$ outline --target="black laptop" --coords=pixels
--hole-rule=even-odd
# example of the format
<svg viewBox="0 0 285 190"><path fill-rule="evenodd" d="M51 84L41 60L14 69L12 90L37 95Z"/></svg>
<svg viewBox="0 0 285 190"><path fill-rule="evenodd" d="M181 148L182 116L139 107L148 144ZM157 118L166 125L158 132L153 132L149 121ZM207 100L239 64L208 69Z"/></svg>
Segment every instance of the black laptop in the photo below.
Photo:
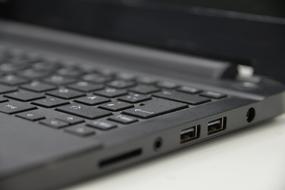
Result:
<svg viewBox="0 0 285 190"><path fill-rule="evenodd" d="M30 190L59 189L155 157L242 129L250 127L259 122L270 119L284 112L284 85L285 79L283 71L285 56L285 16L281 1L261 0L219 1L182 1L138 0L134 1L86 0L59 0L55 1L21 0L1 0L0 6L0 190Z"/></svg>

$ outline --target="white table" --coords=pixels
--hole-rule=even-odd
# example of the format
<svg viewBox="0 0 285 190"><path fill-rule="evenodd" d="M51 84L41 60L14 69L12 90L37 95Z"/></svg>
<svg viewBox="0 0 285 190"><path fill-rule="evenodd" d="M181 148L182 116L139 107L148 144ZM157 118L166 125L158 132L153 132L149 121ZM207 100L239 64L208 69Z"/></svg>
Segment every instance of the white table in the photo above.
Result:
<svg viewBox="0 0 285 190"><path fill-rule="evenodd" d="M176 152L167 156L162 156L161 158L133 167L84 183L68 188L68 190L132 190L149 190L153 189L168 190L247 190L285 190L285 115L270 121L261 124L256 127L238 132L224 137Z"/></svg>

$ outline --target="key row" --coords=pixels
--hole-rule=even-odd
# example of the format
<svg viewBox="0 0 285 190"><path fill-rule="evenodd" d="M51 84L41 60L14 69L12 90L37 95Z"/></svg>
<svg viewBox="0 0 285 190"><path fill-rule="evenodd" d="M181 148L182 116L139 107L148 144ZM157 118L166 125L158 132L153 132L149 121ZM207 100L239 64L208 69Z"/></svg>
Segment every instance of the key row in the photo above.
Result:
<svg viewBox="0 0 285 190"><path fill-rule="evenodd" d="M8 114L15 114L15 116L24 119L35 122L36 121L43 125L56 129L63 129L68 132L72 133L79 136L89 136L96 133L90 129L87 130L86 127L96 128L96 129L104 131L119 127L118 124L124 124L124 125L133 123L139 120L126 115L119 114L114 116L112 113L105 110L96 109L92 110L84 108L79 107L79 109L85 113L89 112L90 114L87 116L89 117L93 114L92 118L102 118L106 116L111 116L106 119L110 121L92 121L88 122L82 126L76 126L85 122L85 120L80 117L69 115L64 115L58 114L58 116L54 118L50 118L46 116L40 112L38 110L35 106L25 103L21 103L12 101L7 101L0 103L0 112ZM62 111L66 112L63 107ZM77 109L73 105L72 108ZM71 113L76 115L76 112Z"/></svg>
<svg viewBox="0 0 285 190"><path fill-rule="evenodd" d="M73 89L84 92L88 92L93 91L104 88L103 83L108 86L112 88L121 89L131 89L139 93L149 94L150 93L156 92L160 89L175 89L182 92L194 94L200 93L203 91L192 87L182 86L177 85L171 82L158 82L151 84L145 85L140 83L136 81L130 81L114 79L110 78L109 82L105 84L106 80L103 80L102 76L96 74L90 74L86 75L87 77L80 80L75 78L71 78L58 75L54 75L47 78L41 81L32 81L32 82L28 79L23 78L16 75L6 75L0 78L0 83L11 86L17 86L22 85L22 87L33 91L40 92L47 91L55 88L59 86L67 86Z"/></svg>

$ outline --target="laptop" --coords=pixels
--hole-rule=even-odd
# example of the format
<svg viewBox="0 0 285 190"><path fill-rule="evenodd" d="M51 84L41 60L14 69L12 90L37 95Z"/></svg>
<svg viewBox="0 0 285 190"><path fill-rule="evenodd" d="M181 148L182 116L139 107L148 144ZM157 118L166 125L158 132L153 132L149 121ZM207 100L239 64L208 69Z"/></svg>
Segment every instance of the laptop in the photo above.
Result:
<svg viewBox="0 0 285 190"><path fill-rule="evenodd" d="M1 0L0 5L0 134L0 190L29 190L58 189L130 166L152 158L219 137L238 130L252 127L262 121L272 119L284 112L284 75L281 69L284 63L285 25L284 13L281 2L264 1L173 1L147 0L135 1L63 0L59 1L15 0Z"/></svg>

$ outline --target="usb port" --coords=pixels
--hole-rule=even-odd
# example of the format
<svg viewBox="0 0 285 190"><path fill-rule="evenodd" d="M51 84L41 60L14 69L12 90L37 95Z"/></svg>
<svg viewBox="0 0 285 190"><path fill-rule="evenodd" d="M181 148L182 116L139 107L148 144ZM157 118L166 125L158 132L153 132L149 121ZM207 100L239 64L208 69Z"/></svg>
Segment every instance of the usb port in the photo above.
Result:
<svg viewBox="0 0 285 190"><path fill-rule="evenodd" d="M221 118L208 122L208 135L214 134L224 130L226 129L226 117L222 117L224 118Z"/></svg>
<svg viewBox="0 0 285 190"><path fill-rule="evenodd" d="M194 126L186 129L181 130L180 135L180 143L182 144L193 140L199 138L200 129L200 125L196 125L198 126Z"/></svg>

